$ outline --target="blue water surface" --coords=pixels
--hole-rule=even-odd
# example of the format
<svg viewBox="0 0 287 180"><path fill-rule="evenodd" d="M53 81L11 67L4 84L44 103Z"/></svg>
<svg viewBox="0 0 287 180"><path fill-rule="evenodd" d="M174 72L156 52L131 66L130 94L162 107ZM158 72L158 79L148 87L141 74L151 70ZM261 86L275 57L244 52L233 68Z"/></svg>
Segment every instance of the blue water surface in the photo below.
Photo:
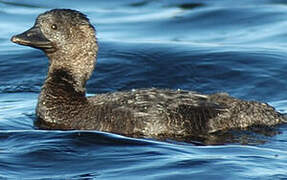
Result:
<svg viewBox="0 0 287 180"><path fill-rule="evenodd" d="M87 14L96 29L100 48L98 60L94 74L88 83L88 93L93 94L151 87L192 90L203 93L226 92L233 96L247 100L255 100L269 103L282 113L287 113L287 2L282 0L243 0L239 1L227 0L179 0L128 0L120 1L114 0L82 1L70 0L52 0L48 1L34 0L0 0L0 179L163 179L287 179L287 124L276 127L279 132L272 136L259 135L261 143L231 143L213 146L201 146L197 144L171 141L161 142L149 139L134 139L113 134L94 131L51 131L39 130L34 125L37 98L46 75L48 64L47 58L40 50L19 46L10 42L10 37L26 30L32 26L38 14L54 8L72 8ZM244 135L239 137L245 139Z"/></svg>

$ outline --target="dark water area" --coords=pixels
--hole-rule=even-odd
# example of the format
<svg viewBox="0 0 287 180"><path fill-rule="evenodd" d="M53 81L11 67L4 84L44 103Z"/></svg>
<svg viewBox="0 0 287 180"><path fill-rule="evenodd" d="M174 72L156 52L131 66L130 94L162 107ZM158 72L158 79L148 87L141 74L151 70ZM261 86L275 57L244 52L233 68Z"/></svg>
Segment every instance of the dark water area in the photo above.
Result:
<svg viewBox="0 0 287 180"><path fill-rule="evenodd" d="M34 126L36 101L47 72L48 60L42 52L31 48L19 46L10 42L11 36L30 28L38 14L53 8L72 8L87 14L96 29L100 48L99 55L95 71L88 83L88 93L93 94L152 87L191 90L203 93L226 92L233 96L247 100L255 100L269 103L282 113L287 113L287 30L287 2L282 0L261 0L247 1L217 0L195 1L154 0L96 1L80 0L44 1L36 0L30 1L0 0L0 179L205 179L287 179L287 125L281 125L275 128L280 133L270 136L255 133L255 137L260 138L260 143L231 143L213 146L200 146L196 144L171 141L161 142L149 139L134 139L113 134L94 131L50 131L40 130ZM239 136L244 140L249 132L244 132Z"/></svg>

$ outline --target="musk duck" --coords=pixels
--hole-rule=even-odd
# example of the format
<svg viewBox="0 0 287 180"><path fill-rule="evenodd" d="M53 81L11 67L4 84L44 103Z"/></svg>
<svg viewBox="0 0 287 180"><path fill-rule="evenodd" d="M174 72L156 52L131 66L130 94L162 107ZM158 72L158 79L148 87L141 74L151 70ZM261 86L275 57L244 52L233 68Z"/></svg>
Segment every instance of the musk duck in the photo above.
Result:
<svg viewBox="0 0 287 180"><path fill-rule="evenodd" d="M39 95L36 111L37 123L40 128L47 129L70 130L95 130L115 133L127 136L160 139L168 139L179 140L193 138L205 138L216 132L235 129L244 130L251 127L269 127L286 122L285 116L266 103L242 100L232 97L225 93L220 93L204 95L192 91L160 89L152 88L102 94L91 97L86 97L86 82L90 77L94 69L98 50L97 40L94 27L86 16L79 11L67 9L53 9L38 16L33 27L22 34L16 35L11 38L12 42L42 50L47 56L50 63L46 79Z"/></svg>

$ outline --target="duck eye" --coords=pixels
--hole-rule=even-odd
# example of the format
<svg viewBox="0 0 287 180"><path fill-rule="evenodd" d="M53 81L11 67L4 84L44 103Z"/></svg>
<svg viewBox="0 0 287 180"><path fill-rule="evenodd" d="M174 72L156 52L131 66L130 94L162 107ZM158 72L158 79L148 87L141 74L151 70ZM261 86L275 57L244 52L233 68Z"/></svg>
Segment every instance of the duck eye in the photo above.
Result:
<svg viewBox="0 0 287 180"><path fill-rule="evenodd" d="M54 24L50 27L54 30L58 29L56 28L58 27Z"/></svg>

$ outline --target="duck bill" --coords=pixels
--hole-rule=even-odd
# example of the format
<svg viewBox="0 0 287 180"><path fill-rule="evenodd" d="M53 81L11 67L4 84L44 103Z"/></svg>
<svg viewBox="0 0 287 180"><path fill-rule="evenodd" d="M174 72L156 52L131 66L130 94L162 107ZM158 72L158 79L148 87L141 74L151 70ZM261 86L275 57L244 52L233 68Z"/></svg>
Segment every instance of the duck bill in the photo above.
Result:
<svg viewBox="0 0 287 180"><path fill-rule="evenodd" d="M20 34L16 35L11 38L11 41L18 44L32 47L36 48L41 49L47 52L52 51L54 51L54 48L53 43L46 38L41 31L39 27L38 27L35 26L30 29Z"/></svg>

